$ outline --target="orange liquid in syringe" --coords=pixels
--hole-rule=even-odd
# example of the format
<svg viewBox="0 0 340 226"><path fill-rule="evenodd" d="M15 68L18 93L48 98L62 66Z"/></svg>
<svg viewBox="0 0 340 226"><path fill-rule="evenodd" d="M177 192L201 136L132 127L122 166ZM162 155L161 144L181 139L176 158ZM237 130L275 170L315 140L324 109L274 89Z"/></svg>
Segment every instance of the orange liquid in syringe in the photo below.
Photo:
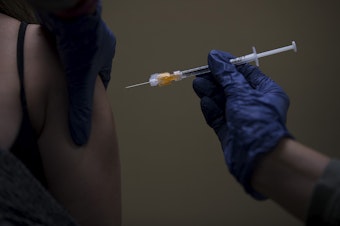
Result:
<svg viewBox="0 0 340 226"><path fill-rule="evenodd" d="M171 82L180 80L180 75L176 75L168 73L161 73L157 78L159 82L158 85L161 86L169 85Z"/></svg>

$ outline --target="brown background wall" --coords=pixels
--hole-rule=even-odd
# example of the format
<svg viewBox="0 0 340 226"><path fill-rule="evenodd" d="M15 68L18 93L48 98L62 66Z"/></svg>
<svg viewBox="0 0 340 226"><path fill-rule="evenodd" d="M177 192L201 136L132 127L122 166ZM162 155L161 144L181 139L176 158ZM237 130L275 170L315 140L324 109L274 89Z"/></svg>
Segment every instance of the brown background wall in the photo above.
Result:
<svg viewBox="0 0 340 226"><path fill-rule="evenodd" d="M207 64L207 54L212 49L224 50L238 56L250 53L253 45L259 52L287 45L294 39L298 47L298 53L289 52L262 59L260 63L261 69L283 87L292 100L288 118L288 127L299 141L334 157L340 157L339 129L340 125L339 79L340 39L339 31L340 11L340 2L336 0L323 1L295 0L276 1L268 0L251 1L203 0L131 0L117 1L103 0L104 8L104 17L117 37L117 48L109 91L116 119L121 151L123 194L123 220L125 226L140 225L158 226L177 225L195 226L244 225L303 225L270 201L258 202L247 196L229 173L225 165L220 145L214 133L205 123L199 107L199 101L192 89L191 78L163 88L145 86L127 90L124 87L132 84L147 81L151 73L186 69Z"/></svg>

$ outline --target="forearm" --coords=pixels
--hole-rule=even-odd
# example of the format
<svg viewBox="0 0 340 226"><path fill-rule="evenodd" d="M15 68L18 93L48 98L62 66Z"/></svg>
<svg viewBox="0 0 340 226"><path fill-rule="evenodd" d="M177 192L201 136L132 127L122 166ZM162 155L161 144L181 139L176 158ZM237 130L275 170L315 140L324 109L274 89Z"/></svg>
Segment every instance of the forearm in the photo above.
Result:
<svg viewBox="0 0 340 226"><path fill-rule="evenodd" d="M305 220L308 208L314 187L330 160L329 158L291 139L283 139L275 149L264 157L259 164L256 169L253 176L252 183L253 187L259 192L267 196L297 217L302 220Z"/></svg>

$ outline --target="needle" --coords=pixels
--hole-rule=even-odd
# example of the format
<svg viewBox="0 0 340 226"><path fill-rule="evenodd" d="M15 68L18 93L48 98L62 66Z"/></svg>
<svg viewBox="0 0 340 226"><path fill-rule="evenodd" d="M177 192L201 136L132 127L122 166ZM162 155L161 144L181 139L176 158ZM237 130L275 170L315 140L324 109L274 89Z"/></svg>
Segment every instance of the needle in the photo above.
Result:
<svg viewBox="0 0 340 226"><path fill-rule="evenodd" d="M151 83L149 82L143 82L145 83L141 83L129 86L125 87L126 88L131 88L144 85Z"/></svg>

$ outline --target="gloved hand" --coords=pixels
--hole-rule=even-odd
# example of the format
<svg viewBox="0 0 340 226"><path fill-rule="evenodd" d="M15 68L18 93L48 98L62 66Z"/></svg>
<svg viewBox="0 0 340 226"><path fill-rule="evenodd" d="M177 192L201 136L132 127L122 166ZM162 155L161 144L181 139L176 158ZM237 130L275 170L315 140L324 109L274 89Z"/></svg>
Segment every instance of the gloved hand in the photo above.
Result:
<svg viewBox="0 0 340 226"><path fill-rule="evenodd" d="M85 144L89 137L91 129L91 122L93 99L94 88L97 75L99 74L106 89L109 82L113 58L115 53L115 48L116 40L114 35L102 20L101 15L101 4L99 0L95 14L83 15L70 19L63 19L49 12L38 12L38 16L42 24L52 33L55 38L57 48L66 73L69 97L69 123L70 133L74 142L79 145Z"/></svg>
<svg viewBox="0 0 340 226"><path fill-rule="evenodd" d="M230 171L243 186L247 192L257 199L266 199L263 195L257 192L251 187L250 183L253 171L261 156L273 150L283 137L292 137L285 126L286 120L286 116L289 105L289 99L285 92L272 80L261 72L257 67L247 64L236 66L228 62L234 57L228 53L214 50L209 53L208 61L211 74L196 78L193 83L194 90L201 99L201 108L206 120L207 124L214 129L221 143L225 159Z"/></svg>

